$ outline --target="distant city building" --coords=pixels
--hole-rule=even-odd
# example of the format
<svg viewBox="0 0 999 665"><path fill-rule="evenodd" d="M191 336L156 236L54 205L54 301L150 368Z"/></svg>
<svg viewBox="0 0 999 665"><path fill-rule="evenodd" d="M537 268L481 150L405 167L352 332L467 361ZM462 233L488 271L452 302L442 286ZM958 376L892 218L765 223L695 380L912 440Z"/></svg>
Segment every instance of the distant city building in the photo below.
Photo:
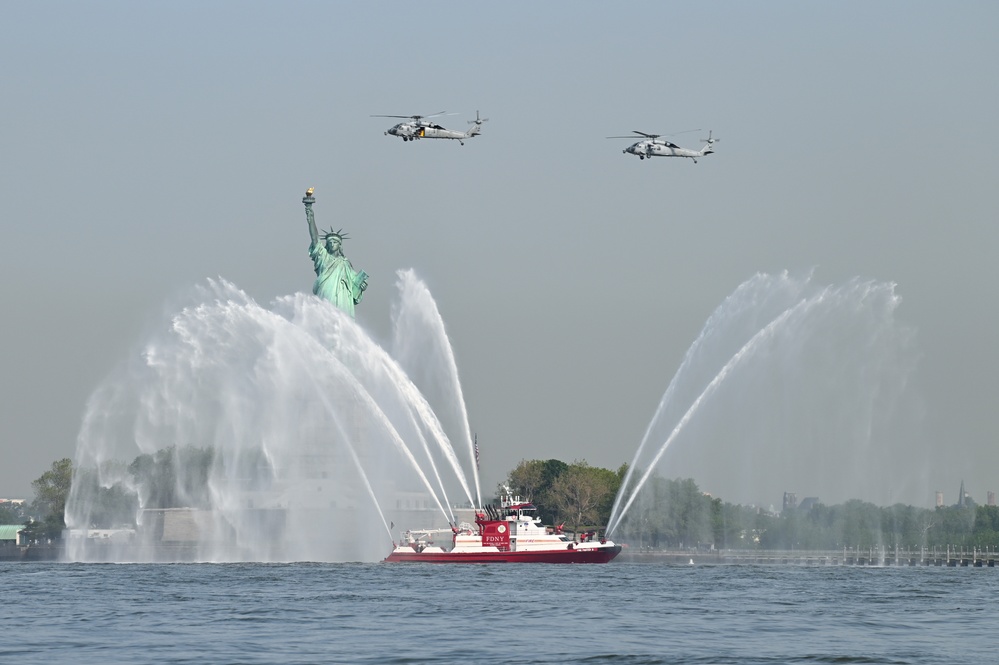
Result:
<svg viewBox="0 0 999 665"><path fill-rule="evenodd" d="M797 508L802 511L810 511L812 508L820 503L818 497L806 497L798 504Z"/></svg>
<svg viewBox="0 0 999 665"><path fill-rule="evenodd" d="M936 491L935 507L943 507L944 503L943 493L940 491Z"/></svg>
<svg viewBox="0 0 999 665"><path fill-rule="evenodd" d="M959 492L959 498L956 506L960 508L971 507L973 506L973 502L970 497L970 496L965 490L964 482L962 479Z"/></svg>
<svg viewBox="0 0 999 665"><path fill-rule="evenodd" d="M797 507L797 503L796 494L791 492L784 492L783 497L783 501L782 512Z"/></svg>
<svg viewBox="0 0 999 665"><path fill-rule="evenodd" d="M996 506L996 501L995 492L991 490L987 492L987 506Z"/></svg>
<svg viewBox="0 0 999 665"><path fill-rule="evenodd" d="M23 544L21 535L21 531L24 529L24 525L0 525L0 553L6 548L17 546Z"/></svg>

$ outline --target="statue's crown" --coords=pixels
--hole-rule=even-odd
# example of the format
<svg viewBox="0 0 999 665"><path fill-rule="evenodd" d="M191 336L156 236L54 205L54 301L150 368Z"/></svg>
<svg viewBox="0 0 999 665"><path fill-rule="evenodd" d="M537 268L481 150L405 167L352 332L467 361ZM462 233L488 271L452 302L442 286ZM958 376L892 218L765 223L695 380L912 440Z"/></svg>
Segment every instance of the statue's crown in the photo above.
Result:
<svg viewBox="0 0 999 665"><path fill-rule="evenodd" d="M329 231L325 232L324 239L328 240L333 237L335 237L341 240L349 239L349 236L341 229L334 232L331 227Z"/></svg>

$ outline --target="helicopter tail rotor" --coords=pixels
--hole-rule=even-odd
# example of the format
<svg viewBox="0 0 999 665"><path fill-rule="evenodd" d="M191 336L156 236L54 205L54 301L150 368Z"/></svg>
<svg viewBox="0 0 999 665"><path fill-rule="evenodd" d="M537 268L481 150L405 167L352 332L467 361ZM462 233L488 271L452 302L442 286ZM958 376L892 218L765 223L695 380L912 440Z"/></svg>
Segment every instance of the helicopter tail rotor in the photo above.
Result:
<svg viewBox="0 0 999 665"><path fill-rule="evenodd" d="M482 122L483 123L489 120L488 118L481 118L478 109L476 112L476 119L468 122L472 126L466 134L468 138L479 135L481 131Z"/></svg>
<svg viewBox="0 0 999 665"><path fill-rule="evenodd" d="M709 129L709 137L706 139L701 139L701 142L707 143L709 146L721 140L718 138L713 138L711 129L710 131Z"/></svg>

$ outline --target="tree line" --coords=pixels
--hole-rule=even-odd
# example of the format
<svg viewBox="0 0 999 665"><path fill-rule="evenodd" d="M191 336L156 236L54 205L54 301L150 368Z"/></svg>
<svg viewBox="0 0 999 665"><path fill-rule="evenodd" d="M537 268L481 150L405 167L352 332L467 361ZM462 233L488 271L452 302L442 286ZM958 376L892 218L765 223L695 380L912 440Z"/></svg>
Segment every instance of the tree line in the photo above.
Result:
<svg viewBox="0 0 999 665"><path fill-rule="evenodd" d="M791 508L777 514L756 507L729 503L701 491L693 479L668 479L653 473L613 534L616 541L625 542L634 547L656 549L689 549L694 548L784 550L824 550L884 548L914 549L927 548L999 549L999 507L973 504L927 509L901 504L884 507L854 499L838 505L816 504L808 508ZM557 460L524 460L508 475L505 485L531 498L543 520L565 521L576 530L601 529L608 523L614 502L628 469L627 464L614 471L591 467L584 461L569 465Z"/></svg>
<svg viewBox="0 0 999 665"><path fill-rule="evenodd" d="M900 504L883 507L854 499L837 505L816 504L807 509L795 508L776 514L755 507L729 503L702 492L693 479L668 479L653 473L613 535L615 540L640 548L663 549L712 548L719 549L830 550L880 547L908 549L930 548L999 549L999 507L973 504L926 509ZM212 448L173 447L137 457L130 463L107 461L100 475L121 479L108 488L99 484L97 469L75 468L71 459L61 459L32 483L36 498L29 508L31 518L13 508L0 507L0 523L25 523L31 539L59 539L64 528L65 505L72 486L91 508L90 518L93 529L134 525L139 504L149 508L193 507L206 509L210 504L207 481L215 458ZM553 460L521 460L496 489L500 496L505 487L531 501L545 524L562 525L571 532L605 529L629 466L612 470L591 466L584 460L571 463Z"/></svg>
<svg viewBox="0 0 999 665"><path fill-rule="evenodd" d="M149 508L170 508L177 507L208 508L210 504L208 480L214 457L213 448L169 447L152 454L139 455L129 464L114 460L106 461L100 468L74 467L72 460L65 458L54 462L49 470L31 483L36 497L22 517L28 542L60 539L66 526L64 520L66 504L72 489L89 507L90 528L102 529L135 526L139 505ZM101 478L116 478L117 482L107 486L101 483Z"/></svg>

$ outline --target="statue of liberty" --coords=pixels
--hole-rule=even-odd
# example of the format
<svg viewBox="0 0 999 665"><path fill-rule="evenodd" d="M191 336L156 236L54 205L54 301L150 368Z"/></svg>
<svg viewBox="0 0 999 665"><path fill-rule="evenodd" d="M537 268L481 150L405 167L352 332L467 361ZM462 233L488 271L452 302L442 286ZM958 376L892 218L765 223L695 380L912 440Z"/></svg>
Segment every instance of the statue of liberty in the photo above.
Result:
<svg viewBox="0 0 999 665"><path fill-rule="evenodd" d="M303 199L311 238L309 254L313 261L317 277L313 287L314 294L330 302L353 317L355 312L355 305L359 303L367 286L367 274L363 271L355 271L350 262L343 254L342 241L349 238L342 230L324 232L322 244L315 222L312 206L315 201L313 195L314 189L309 187Z"/></svg>

